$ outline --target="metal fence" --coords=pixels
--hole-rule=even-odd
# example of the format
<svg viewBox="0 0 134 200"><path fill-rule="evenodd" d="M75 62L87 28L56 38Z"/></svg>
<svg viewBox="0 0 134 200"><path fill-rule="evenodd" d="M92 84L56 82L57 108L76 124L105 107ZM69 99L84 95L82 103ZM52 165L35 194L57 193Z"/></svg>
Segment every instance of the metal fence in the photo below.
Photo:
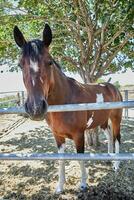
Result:
<svg viewBox="0 0 134 200"><path fill-rule="evenodd" d="M26 95L24 91L12 91L10 92L0 92L0 108L5 107L9 107L16 106L21 108L24 104L26 97ZM123 97L123 100L126 101L130 101L134 99L134 90L122 90L120 91ZM134 108L129 109L126 107L127 108L123 109L123 117L126 119L130 118L134 118ZM3 101L2 98L3 97L5 96L6 97L12 96L12 98ZM19 108L18 110L15 112L19 112ZM15 111L15 107L13 110Z"/></svg>
<svg viewBox="0 0 134 200"><path fill-rule="evenodd" d="M8 92L0 92L0 107L6 106L4 107L10 107L10 105L21 106L25 105L24 104L25 99L25 95L24 91L12 91Z"/></svg>
<svg viewBox="0 0 134 200"><path fill-rule="evenodd" d="M110 154L103 154L105 153L99 154L92 154L94 153L86 154L39 154L35 153L29 154L24 153L22 154L15 154L1 153L0 156L0 160L134 160L134 153L130 153ZM97 103L77 104L57 105L53 106L49 106L48 111L49 112L65 112L72 111L91 110L102 110L109 109L126 108L130 108L134 107L134 101L127 101L123 102L113 102ZM5 113L25 113L24 108L7 108L5 109L0 109L0 113L4 114Z"/></svg>
<svg viewBox="0 0 134 200"><path fill-rule="evenodd" d="M134 90L122 90L120 91L123 97L124 102L125 101L129 101L134 100ZM134 108L130 108L132 109L125 108L123 112L123 117L126 119L130 118L134 118Z"/></svg>
<svg viewBox="0 0 134 200"><path fill-rule="evenodd" d="M49 154L45 153L30 153L32 154L24 153L19 153L15 154L11 153L2 153L4 154L0 154L0 160L30 160L28 161L37 160L134 160L134 153L118 153L120 154L110 153L111 154L103 153L100 154L96 153L87 153L83 154L77 153L79 154L73 153L58 153L60 154L53 153Z"/></svg>
<svg viewBox="0 0 134 200"><path fill-rule="evenodd" d="M88 103L72 104L56 105L49 106L48 108L48 112L67 112L76 111L93 110L91 111L98 110L105 110L109 109L126 108L130 108L134 107L134 101L126 101L122 102L110 102L94 103ZM0 111L1 114L11 114L16 113L14 114L21 113L25 113L25 111L23 107L19 108L13 107L9 108L1 108Z"/></svg>

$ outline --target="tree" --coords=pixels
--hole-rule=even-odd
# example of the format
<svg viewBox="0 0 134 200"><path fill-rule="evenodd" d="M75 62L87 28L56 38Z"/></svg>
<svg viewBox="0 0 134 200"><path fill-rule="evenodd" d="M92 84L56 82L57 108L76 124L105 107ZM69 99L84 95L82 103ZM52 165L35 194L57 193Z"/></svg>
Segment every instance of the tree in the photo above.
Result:
<svg viewBox="0 0 134 200"><path fill-rule="evenodd" d="M133 5L133 1L117 0L118 1L112 0L97 0L93 1L85 0L71 0L67 1L63 0L59 1L55 0L46 0L48 1L40 0L38 1L34 0L28 1L24 0L12 1L6 1L2 0L0 12L1 17L0 22L0 53L1 57L0 61L2 62L6 59L10 63L15 60L18 53L17 49L13 40L12 32L14 24L18 25L28 38L39 37L43 27L44 21L49 22L54 32L54 36L52 48L53 54L64 67L65 70L77 71L85 82L95 82L103 75L114 73L117 71L121 70L125 71L128 67L132 68L133 61L132 52L133 48L132 31L132 21L133 15L132 11Z"/></svg>
<svg viewBox="0 0 134 200"><path fill-rule="evenodd" d="M115 84L116 88L120 89L121 87L120 83L118 82L120 81L116 81L115 83L114 81L114 86Z"/></svg>

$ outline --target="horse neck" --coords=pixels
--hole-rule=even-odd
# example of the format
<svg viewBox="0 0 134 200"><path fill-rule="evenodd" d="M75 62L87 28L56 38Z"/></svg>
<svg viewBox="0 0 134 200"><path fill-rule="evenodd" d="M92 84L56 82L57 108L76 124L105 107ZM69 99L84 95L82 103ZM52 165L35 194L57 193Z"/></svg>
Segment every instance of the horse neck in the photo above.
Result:
<svg viewBox="0 0 134 200"><path fill-rule="evenodd" d="M53 84L49 91L48 102L49 105L55 105L67 103L66 102L69 96L70 91L69 89L69 85L67 77L55 66L53 68L52 74L53 72Z"/></svg>

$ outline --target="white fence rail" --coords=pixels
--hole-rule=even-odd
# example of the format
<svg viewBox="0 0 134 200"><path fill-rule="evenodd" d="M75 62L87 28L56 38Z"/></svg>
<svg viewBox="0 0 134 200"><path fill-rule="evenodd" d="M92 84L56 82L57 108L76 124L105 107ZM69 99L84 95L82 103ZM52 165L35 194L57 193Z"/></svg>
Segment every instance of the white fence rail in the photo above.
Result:
<svg viewBox="0 0 134 200"><path fill-rule="evenodd" d="M77 153L64 153L66 154L60 153L59 154L53 153L49 154L45 153L18 153L14 154L10 153L4 153L0 154L0 160L30 160L28 161L37 160L134 160L134 153L121 153L117 154L111 153L110 154L104 153L98 154L100 153L87 153L83 154L81 153L75 154Z"/></svg>
<svg viewBox="0 0 134 200"><path fill-rule="evenodd" d="M0 160L134 160L134 153L130 153L110 154L104 154L106 153L99 154L95 153L97 154L89 153L91 154L58 154L34 153L30 154L20 153L13 154L5 153L0 153ZM134 107L134 101L126 101L122 102L112 102L98 103L94 103L74 104L59 105L49 106L48 108L48 112L60 112L75 111L94 110L101 110L112 109L125 108L129 108ZM9 114L14 113L25 113L24 108L17 108L13 107L11 108L6 108L0 109L0 114L5 114L5 113Z"/></svg>
<svg viewBox="0 0 134 200"><path fill-rule="evenodd" d="M18 101L14 102L17 106L23 106L25 101L26 95L24 91L9 91L11 92L7 91L9 92L0 92L0 97L4 96L8 96L12 95L17 96L14 98ZM134 99L134 90L129 90L125 89L127 90L120 90L121 93L123 97L124 102L125 101L129 101ZM125 117L125 119L132 118L134 118L134 109L130 109L128 110L127 106L123 111L123 117ZM12 100L10 101L11 100L4 102L3 102L1 98L0 100L0 105L3 105L5 103L7 104L6 107L10 107L10 104ZM4 107L2 106L0 106L0 107Z"/></svg>
<svg viewBox="0 0 134 200"><path fill-rule="evenodd" d="M48 112L61 112L76 111L93 110L104 110L111 109L126 108L130 108L134 107L134 101L125 101L121 102L112 102L96 103L88 103L72 104L56 105L49 106L48 108ZM17 107L12 107L10 108L1 108L0 110L0 114L4 114L19 113L25 113L25 111L23 107L15 108Z"/></svg>

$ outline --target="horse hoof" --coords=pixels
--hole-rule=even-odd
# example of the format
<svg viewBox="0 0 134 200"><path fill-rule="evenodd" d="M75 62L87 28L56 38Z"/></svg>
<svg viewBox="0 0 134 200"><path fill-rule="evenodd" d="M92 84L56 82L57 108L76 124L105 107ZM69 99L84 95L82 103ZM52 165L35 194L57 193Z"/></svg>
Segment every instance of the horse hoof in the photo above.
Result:
<svg viewBox="0 0 134 200"><path fill-rule="evenodd" d="M118 167L113 166L114 173L115 172L119 171L118 170Z"/></svg>
<svg viewBox="0 0 134 200"><path fill-rule="evenodd" d="M118 171L119 167L119 163L116 163L116 161L113 165L113 169L116 173Z"/></svg>
<svg viewBox="0 0 134 200"><path fill-rule="evenodd" d="M63 192L63 188L60 188L58 185L55 192L55 194L61 194Z"/></svg>
<svg viewBox="0 0 134 200"><path fill-rule="evenodd" d="M86 184L81 184L80 186L80 190L84 192L85 191L88 189L88 185Z"/></svg>

